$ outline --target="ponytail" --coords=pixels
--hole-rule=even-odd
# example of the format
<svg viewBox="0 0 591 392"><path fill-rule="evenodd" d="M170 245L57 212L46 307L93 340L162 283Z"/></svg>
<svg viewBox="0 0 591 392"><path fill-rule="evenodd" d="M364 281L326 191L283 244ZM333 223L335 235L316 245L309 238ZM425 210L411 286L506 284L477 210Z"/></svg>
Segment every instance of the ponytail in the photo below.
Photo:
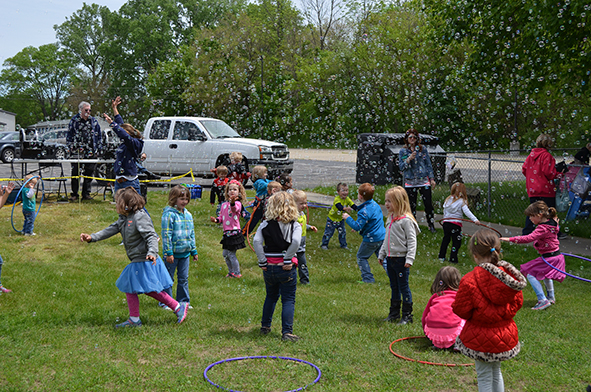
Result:
<svg viewBox="0 0 591 392"><path fill-rule="evenodd" d="M478 256L479 259L483 259L495 265L501 260L501 243L499 238L496 233L489 229L480 229L471 237L469 244L469 249L472 254Z"/></svg>

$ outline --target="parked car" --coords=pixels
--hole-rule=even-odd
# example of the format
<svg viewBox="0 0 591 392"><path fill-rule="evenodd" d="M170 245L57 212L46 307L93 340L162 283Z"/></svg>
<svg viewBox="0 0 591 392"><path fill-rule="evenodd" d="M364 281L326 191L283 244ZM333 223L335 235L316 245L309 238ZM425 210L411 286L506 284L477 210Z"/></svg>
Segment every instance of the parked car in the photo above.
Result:
<svg viewBox="0 0 591 392"><path fill-rule="evenodd" d="M69 155L67 145L56 141L52 143L51 139L45 140L44 138L45 134L50 134L53 130L40 135L39 130L32 128L20 130L20 153L19 157L26 159L66 159ZM58 134L54 134L53 136L58 136Z"/></svg>
<svg viewBox="0 0 591 392"><path fill-rule="evenodd" d="M48 131L44 133L40 136L40 140L47 144L48 143L58 143L64 145L66 145L66 141L68 130L66 127L65 129L61 129Z"/></svg>
<svg viewBox="0 0 591 392"><path fill-rule="evenodd" d="M289 160L289 150L286 144L257 139L243 138L232 128L221 120L212 118L192 117L158 117L149 119L144 129L144 151L147 155L147 159L144 165L150 171L158 174L177 175L185 174L192 169L194 175L201 177L213 177L212 169L222 164L229 164L229 153L236 151L243 154L243 162L247 168L257 165L263 165L267 167L270 179L282 173L290 174L293 169L293 160Z"/></svg>
<svg viewBox="0 0 591 392"><path fill-rule="evenodd" d="M14 158L20 155L20 148L19 133L11 131L6 131L4 132L0 132L0 158L2 162L7 163L11 162Z"/></svg>

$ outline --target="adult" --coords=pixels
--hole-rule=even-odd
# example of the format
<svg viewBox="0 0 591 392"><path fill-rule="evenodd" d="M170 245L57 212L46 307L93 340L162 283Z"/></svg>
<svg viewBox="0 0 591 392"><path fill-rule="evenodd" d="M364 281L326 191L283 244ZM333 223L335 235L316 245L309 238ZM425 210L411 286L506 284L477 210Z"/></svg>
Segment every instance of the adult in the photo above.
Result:
<svg viewBox="0 0 591 392"><path fill-rule="evenodd" d="M375 280L370 268L368 260L371 255L375 254L378 258L380 249L383 243L386 233L383 218L383 214L381 208L378 203L373 200L375 190L374 186L368 183L364 183L358 189L358 199L361 203L357 208L357 220L355 220L346 213L342 213L342 217L349 226L364 237L357 253L357 262L360 269L363 283L374 283ZM351 212L351 207L345 207L345 211Z"/></svg>
<svg viewBox="0 0 591 392"><path fill-rule="evenodd" d="M70 121L67 136L67 144L70 151L70 157L74 159L97 159L102 151L102 137L100 125L96 119L91 116L91 107L90 103L82 101L79 105L79 113L74 116ZM92 163L86 163L76 162L71 164L71 176L72 174L71 186L72 190L70 200L78 200L79 182L78 176L82 169L84 177L82 191L82 199L87 200L91 199L90 195L92 178L95 170L96 164Z"/></svg>
<svg viewBox="0 0 591 392"><path fill-rule="evenodd" d="M435 185L434 174L429 154L426 147L422 145L418 131L414 129L409 129L405 134L405 146L399 151L399 166L400 170L403 174L403 185L408 195L412 213L416 217L417 192L420 192L424 204L428 227L431 232L435 234L434 219L434 211L432 201L432 189Z"/></svg>
<svg viewBox="0 0 591 392"><path fill-rule="evenodd" d="M574 163L578 165L589 165L589 160L591 156L591 143L588 143L576 153L574 157Z"/></svg>
<svg viewBox="0 0 591 392"><path fill-rule="evenodd" d="M539 201L544 201L548 207L556 207L556 187L554 181L556 178L560 178L563 174L556 170L556 163L554 158L548 150L552 148L554 140L549 134L540 134L536 140L536 145L526 159L522 167L522 172L526 179L526 190L530 200L530 204ZM526 216L525 226L522 231L522 235L527 235L533 232L535 227L530 218ZM563 239L567 237L565 233L559 232L558 239Z"/></svg>
<svg viewBox="0 0 591 392"><path fill-rule="evenodd" d="M110 125L113 130L122 141L116 151L116 160L114 166L115 181L114 186L114 194L116 195L118 190L131 186L141 195L140 185L138 177L138 161L141 156L144 143L142 134L129 123L124 123L123 119L118 110L118 105L122 102L119 96L112 101L112 106L115 119L111 119L108 115L104 114L105 119Z"/></svg>

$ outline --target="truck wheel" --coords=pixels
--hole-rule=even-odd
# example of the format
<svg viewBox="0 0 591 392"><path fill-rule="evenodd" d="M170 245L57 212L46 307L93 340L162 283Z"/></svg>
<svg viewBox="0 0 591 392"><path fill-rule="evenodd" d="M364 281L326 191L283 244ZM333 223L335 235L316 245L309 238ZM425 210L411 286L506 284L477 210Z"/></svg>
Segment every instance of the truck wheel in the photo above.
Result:
<svg viewBox="0 0 591 392"><path fill-rule="evenodd" d="M15 157L15 150L11 148L5 148L7 149L3 150L0 158L4 163L10 163Z"/></svg>

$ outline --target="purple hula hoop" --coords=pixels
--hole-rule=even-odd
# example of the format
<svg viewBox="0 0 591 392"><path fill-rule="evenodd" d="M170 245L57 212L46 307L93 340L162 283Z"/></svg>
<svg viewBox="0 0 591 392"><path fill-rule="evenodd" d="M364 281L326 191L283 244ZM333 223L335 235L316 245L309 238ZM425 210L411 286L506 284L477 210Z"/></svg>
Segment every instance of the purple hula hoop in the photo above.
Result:
<svg viewBox="0 0 591 392"><path fill-rule="evenodd" d="M289 361L293 361L303 363L309 365L317 371L317 375L316 379L312 382L304 386L297 389L286 391L287 392L296 392L301 391L305 389L318 382L321 377L321 372L319 368L315 365L307 361L300 359L287 357L275 356L246 356L240 357L226 359L215 362L209 365L205 370L203 374L204 378L211 384L217 388L218 388L232 392L241 392L239 391L223 387L215 383L208 378L207 373L210 369L219 364L227 362L244 360L249 359L280 359Z"/></svg>
<svg viewBox="0 0 591 392"><path fill-rule="evenodd" d="M544 262L549 266L555 270L566 275L567 276L580 280L591 283L591 280L587 279L574 275L568 273L557 268L552 265L542 256L541 256ZM577 258L585 260L591 262L591 260L583 257L572 254L566 253L561 253L565 256L568 256Z"/></svg>

